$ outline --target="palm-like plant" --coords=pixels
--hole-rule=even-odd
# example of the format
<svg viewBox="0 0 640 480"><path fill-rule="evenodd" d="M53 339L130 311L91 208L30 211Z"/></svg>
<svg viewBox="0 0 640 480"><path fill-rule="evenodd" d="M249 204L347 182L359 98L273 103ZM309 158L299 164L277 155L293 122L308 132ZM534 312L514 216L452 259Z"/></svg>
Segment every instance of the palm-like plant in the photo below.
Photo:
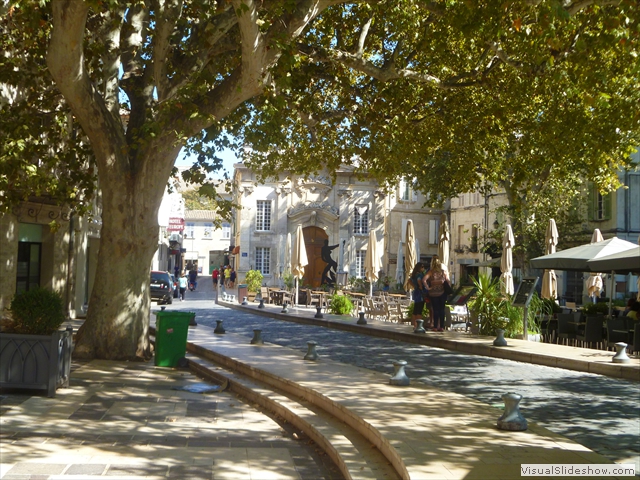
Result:
<svg viewBox="0 0 640 480"><path fill-rule="evenodd" d="M496 329L505 327L504 315L505 307L508 303L508 299L502 296L500 290L499 281L485 274L481 274L476 278L472 278L476 289L475 296L469 301L468 307L473 315L477 317L480 323L480 329L479 333L483 335L495 335Z"/></svg>

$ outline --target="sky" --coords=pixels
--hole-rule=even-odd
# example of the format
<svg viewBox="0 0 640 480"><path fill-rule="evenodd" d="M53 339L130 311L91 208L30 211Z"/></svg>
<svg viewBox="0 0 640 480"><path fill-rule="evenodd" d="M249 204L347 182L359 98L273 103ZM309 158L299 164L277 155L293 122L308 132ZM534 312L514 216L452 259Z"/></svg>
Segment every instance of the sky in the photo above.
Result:
<svg viewBox="0 0 640 480"><path fill-rule="evenodd" d="M230 177L234 176L233 175L233 164L239 162L234 152L228 149L227 148L217 154L223 159L223 169L227 171ZM185 155L184 149L179 155L176 161L175 165L176 167L185 166L190 166L194 164L193 157ZM214 176L214 178L222 178L223 171L218 171Z"/></svg>

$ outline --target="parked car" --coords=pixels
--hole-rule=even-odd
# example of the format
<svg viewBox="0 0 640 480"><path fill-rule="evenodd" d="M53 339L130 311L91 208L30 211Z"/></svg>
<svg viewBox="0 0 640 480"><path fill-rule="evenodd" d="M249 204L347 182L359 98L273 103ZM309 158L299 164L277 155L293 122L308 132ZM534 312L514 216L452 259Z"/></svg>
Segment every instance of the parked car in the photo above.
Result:
<svg viewBox="0 0 640 480"><path fill-rule="evenodd" d="M162 304L172 304L173 300L174 284L171 278L171 273L164 271L151 271L150 274L150 293L152 301L157 301L159 305Z"/></svg>

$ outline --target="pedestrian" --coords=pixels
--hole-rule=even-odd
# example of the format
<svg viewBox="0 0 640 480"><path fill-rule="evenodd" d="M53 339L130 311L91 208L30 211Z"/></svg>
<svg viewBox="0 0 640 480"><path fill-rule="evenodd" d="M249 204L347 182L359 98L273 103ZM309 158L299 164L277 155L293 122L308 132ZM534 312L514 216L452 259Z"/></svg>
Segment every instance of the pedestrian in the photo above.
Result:
<svg viewBox="0 0 640 480"><path fill-rule="evenodd" d="M185 272L182 272L182 273L178 281L180 301L184 301L186 289L187 289L188 281Z"/></svg>
<svg viewBox="0 0 640 480"><path fill-rule="evenodd" d="M191 291L195 291L197 286L197 271L195 266L190 270L189 275L189 288Z"/></svg>
<svg viewBox="0 0 640 480"><path fill-rule="evenodd" d="M411 282L414 287L412 292L413 308L411 319L414 330L417 326L417 320L422 319L422 313L425 305L423 297L425 293L422 280L425 273L425 267L422 262L418 262L414 267L410 277Z"/></svg>
<svg viewBox="0 0 640 480"><path fill-rule="evenodd" d="M213 287L214 290L216 290L218 284L219 272L217 268L215 268L212 273Z"/></svg>
<svg viewBox="0 0 640 480"><path fill-rule="evenodd" d="M231 270L229 280L230 287L228 288L234 288L235 283L237 276L235 269L231 268Z"/></svg>
<svg viewBox="0 0 640 480"><path fill-rule="evenodd" d="M438 256L433 256L431 262L431 267L424 277L423 282L424 286L428 293L433 311L433 331L444 332L445 304L447 297L444 290L444 283L449 281L447 270L442 269L442 265Z"/></svg>
<svg viewBox="0 0 640 480"><path fill-rule="evenodd" d="M227 288L229 288L230 277L231 273L231 267L228 265L227 265L224 270L225 286Z"/></svg>

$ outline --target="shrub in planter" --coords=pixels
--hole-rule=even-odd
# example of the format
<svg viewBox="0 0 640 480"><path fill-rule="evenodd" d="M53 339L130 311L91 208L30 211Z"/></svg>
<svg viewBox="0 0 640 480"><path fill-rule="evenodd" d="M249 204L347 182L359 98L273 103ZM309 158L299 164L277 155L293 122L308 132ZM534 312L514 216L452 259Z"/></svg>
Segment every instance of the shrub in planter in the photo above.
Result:
<svg viewBox="0 0 640 480"><path fill-rule="evenodd" d="M65 317L63 301L61 295L56 292L42 288L37 288L17 294L13 299L10 308L13 323L11 329L11 333L27 334L34 335L49 335L58 330L64 321Z"/></svg>
<svg viewBox="0 0 640 480"><path fill-rule="evenodd" d="M260 291L262 284L263 278L264 278L261 272L257 270L250 270L246 273L245 280L247 287L247 291L252 293L256 293Z"/></svg>
<svg viewBox="0 0 640 480"><path fill-rule="evenodd" d="M334 314L343 315L350 314L354 308L353 304L349 298L343 295L334 294L331 298L330 312Z"/></svg>
<svg viewBox="0 0 640 480"><path fill-rule="evenodd" d="M61 296L54 292L39 288L23 292L15 296L10 306L11 322L0 334L0 386L7 388L46 389L49 397L54 397L56 388L69 385L72 344L72 328L63 331L58 329L65 320L64 306Z"/></svg>

